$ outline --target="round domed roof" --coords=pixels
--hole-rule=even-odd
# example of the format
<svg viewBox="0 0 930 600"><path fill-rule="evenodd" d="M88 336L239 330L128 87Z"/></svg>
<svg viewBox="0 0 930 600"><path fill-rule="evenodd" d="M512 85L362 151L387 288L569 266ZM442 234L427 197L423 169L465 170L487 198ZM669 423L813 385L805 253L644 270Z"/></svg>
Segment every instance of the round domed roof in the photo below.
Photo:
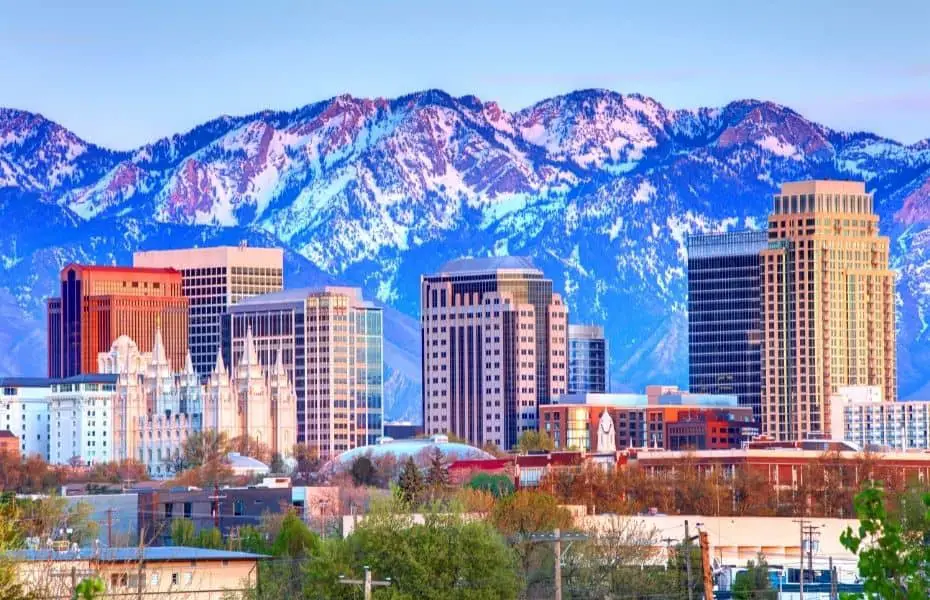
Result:
<svg viewBox="0 0 930 600"><path fill-rule="evenodd" d="M340 454L333 462L333 466L342 467L351 465L358 457L367 456L373 459L392 455L400 462L405 461L410 457L415 459L425 452L438 448L447 460L456 459L493 459L492 455L479 448L462 443L451 442L444 436L433 436L432 438L401 440L394 440L390 438L383 438L379 444L358 447Z"/></svg>
<svg viewBox="0 0 930 600"><path fill-rule="evenodd" d="M129 351L138 351L137 344L129 336L124 334L115 339L111 347L111 352L115 351L124 356Z"/></svg>

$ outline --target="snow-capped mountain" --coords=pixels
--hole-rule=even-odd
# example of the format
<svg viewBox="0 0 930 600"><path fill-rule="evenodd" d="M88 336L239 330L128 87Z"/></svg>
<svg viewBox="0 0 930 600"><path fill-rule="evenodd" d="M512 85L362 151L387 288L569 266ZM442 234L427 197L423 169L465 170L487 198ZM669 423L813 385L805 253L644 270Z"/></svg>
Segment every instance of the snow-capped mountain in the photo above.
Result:
<svg viewBox="0 0 930 600"><path fill-rule="evenodd" d="M43 373L43 298L56 290L56 271L68 260L129 263L133 249L239 242L281 245L287 249L287 286L335 281L358 285L388 308L386 331L389 417L418 417L420 379L417 323L419 275L463 255L527 254L552 277L569 302L572 322L604 323L610 336L613 385L638 387L650 382L687 383L684 240L688 233L764 225L772 194L780 182L815 177L865 180L876 196L883 232L893 238L899 279L899 377L902 396L930 394L930 231L930 140L908 146L867 133L837 133L777 104L744 99L720 108L669 110L652 98L597 90L577 91L512 113L472 96L455 98L435 89L390 100L342 96L291 111L218 118L192 130L125 153L99 148L35 113L0 109L0 217L7 228L0 240L0 316L11 323L0 328L0 372Z"/></svg>

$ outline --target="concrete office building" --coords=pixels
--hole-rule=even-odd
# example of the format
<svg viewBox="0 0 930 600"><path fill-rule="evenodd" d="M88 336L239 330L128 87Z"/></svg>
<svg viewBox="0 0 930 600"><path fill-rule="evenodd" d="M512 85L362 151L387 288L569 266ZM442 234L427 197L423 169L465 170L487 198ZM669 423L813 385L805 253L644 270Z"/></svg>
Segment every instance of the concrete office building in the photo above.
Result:
<svg viewBox="0 0 930 600"><path fill-rule="evenodd" d="M567 391L567 331L568 309L558 294L553 293L552 283L529 259L516 256L455 260L443 265L437 273L421 277L421 318L424 428L427 435L452 433L477 446L490 442L508 450L515 445L521 432L538 428L538 408Z"/></svg>
<svg viewBox="0 0 930 600"><path fill-rule="evenodd" d="M141 268L69 264L61 270L60 281L61 296L47 300L48 322L48 372L50 378L64 378L96 372L98 354L108 351L119 335L127 335L147 348L153 346L155 330L161 328L169 342L165 349L172 368L179 369L184 365L187 352L188 300L182 294L181 273L169 268Z"/></svg>
<svg viewBox="0 0 930 600"><path fill-rule="evenodd" d="M269 365L278 359L293 382L297 398L297 441L316 447L323 458L332 458L355 447L375 443L383 434L383 353L382 310L363 299L360 288L326 287L321 289L294 289L245 299L231 308L228 321L224 326L224 345L233 364L241 360L246 338L250 329L260 365Z"/></svg>
<svg viewBox="0 0 930 600"><path fill-rule="evenodd" d="M567 393L571 394L580 393L604 393L609 391L608 368L608 353L606 340L603 327L586 325L577 325L569 324L568 329L568 380Z"/></svg>
<svg viewBox="0 0 930 600"><path fill-rule="evenodd" d="M687 239L689 346L689 389L695 393L737 395L740 405L751 407L757 424L761 422L761 321L760 252L767 247L768 235L766 231L740 231L691 236Z"/></svg>
<svg viewBox="0 0 930 600"><path fill-rule="evenodd" d="M135 252L134 265L138 267L171 267L181 272L183 294L189 299L189 346L194 369L202 377L208 376L213 369L221 341L221 320L231 307L244 298L283 290L283 250L276 248L252 248L242 244L236 248L231 246Z"/></svg>
<svg viewBox="0 0 930 600"><path fill-rule="evenodd" d="M0 430L9 431L18 441L16 445L18 453L23 457L37 455L49 461L49 435L48 396L50 392L50 379L43 378L2 377L0 382Z"/></svg>
<svg viewBox="0 0 930 600"><path fill-rule="evenodd" d="M762 431L777 440L800 440L814 436L832 435L830 397L844 386L879 386L888 401L896 398L894 276L889 267L889 238L879 235L878 218L873 209L873 199L861 182L825 181L786 183L774 197L773 212L769 218L769 247L761 252L762 272Z"/></svg>

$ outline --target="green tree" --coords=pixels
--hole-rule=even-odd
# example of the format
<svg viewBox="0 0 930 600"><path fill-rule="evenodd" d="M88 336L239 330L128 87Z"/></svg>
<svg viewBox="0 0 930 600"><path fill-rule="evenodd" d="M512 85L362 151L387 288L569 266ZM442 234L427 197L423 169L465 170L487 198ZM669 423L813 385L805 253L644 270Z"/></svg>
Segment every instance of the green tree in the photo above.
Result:
<svg viewBox="0 0 930 600"><path fill-rule="evenodd" d="M445 463L443 454L438 447L433 447L429 454L429 462L427 469L425 480L425 485L434 499L442 494L448 489L450 481L448 467Z"/></svg>
<svg viewBox="0 0 930 600"><path fill-rule="evenodd" d="M272 554L277 557L300 558L307 557L318 552L320 543L319 539L296 514L289 513L283 520L278 534L271 548Z"/></svg>
<svg viewBox="0 0 930 600"><path fill-rule="evenodd" d="M7 600L27 600L33 597L23 587L18 577L15 564L5 556L6 552L22 548L22 531L19 525L23 516L21 509L13 499L3 499L0 503L0 598Z"/></svg>
<svg viewBox="0 0 930 600"><path fill-rule="evenodd" d="M503 538L486 522L466 520L458 513L427 513L423 524L413 524L408 516L396 512L372 513L346 540L328 540L317 557L308 566L304 599L346 599L358 597L358 590L338 583L338 575L360 577L366 564L377 578L392 578L392 587L375 591L374 597L410 600L514 600L520 592L520 583L515 567L515 557Z"/></svg>
<svg viewBox="0 0 930 600"><path fill-rule="evenodd" d="M199 531L194 545L201 548L212 549L224 549L222 534L219 529L215 528L205 529Z"/></svg>
<svg viewBox="0 0 930 600"><path fill-rule="evenodd" d="M498 474L494 475L487 473L477 473L468 482L467 487L472 489L486 491L492 494L496 498L500 498L512 494L515 489L514 483L508 475Z"/></svg>
<svg viewBox="0 0 930 600"><path fill-rule="evenodd" d="M407 506L413 507L418 503L424 488L424 481L419 469L414 461L412 457L408 457L404 464L398 480L398 489L402 499Z"/></svg>
<svg viewBox="0 0 930 600"><path fill-rule="evenodd" d="M184 518L179 519L173 519L171 523L171 535L172 545L177 546L194 546L198 544L198 539L195 526L192 520Z"/></svg>
<svg viewBox="0 0 930 600"><path fill-rule="evenodd" d="M269 555L272 551L267 537L267 533L259 528L247 525L240 528L238 534L234 547L231 549L258 554Z"/></svg>
<svg viewBox="0 0 930 600"><path fill-rule="evenodd" d="M732 590L734 600L777 600L778 592L773 588L769 574L769 568L764 555L758 554L758 561L748 560L745 571L737 573Z"/></svg>
<svg viewBox="0 0 930 600"><path fill-rule="evenodd" d="M75 600L94 600L100 597L105 593L106 587L102 579L98 577L84 578L75 588L74 595Z"/></svg>
<svg viewBox="0 0 930 600"><path fill-rule="evenodd" d="M845 548L858 555L858 570L863 579L864 597L886 600L923 600L930 597L930 546L924 542L928 531L910 531L903 526L901 519L890 514L885 505L884 493L879 484L867 487L856 496L854 503L859 524L855 531L850 526L841 536L841 542ZM921 500L925 518L918 521L925 523L930 505L930 494L924 494Z"/></svg>
<svg viewBox="0 0 930 600"><path fill-rule="evenodd" d="M371 460L368 456L360 456L354 460L350 467L349 472L355 486L371 486L375 484L376 480L376 473L375 468Z"/></svg>
<svg viewBox="0 0 930 600"><path fill-rule="evenodd" d="M537 452L551 452L554 448L554 443L551 437L547 434L543 432L534 430L527 430L522 433L517 444L517 450L522 453Z"/></svg>

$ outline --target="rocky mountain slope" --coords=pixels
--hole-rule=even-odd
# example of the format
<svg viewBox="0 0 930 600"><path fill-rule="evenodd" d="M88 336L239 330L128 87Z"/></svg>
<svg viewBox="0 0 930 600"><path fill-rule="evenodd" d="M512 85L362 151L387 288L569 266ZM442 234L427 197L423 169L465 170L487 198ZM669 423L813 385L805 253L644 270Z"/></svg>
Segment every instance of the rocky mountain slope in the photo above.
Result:
<svg viewBox="0 0 930 600"><path fill-rule="evenodd" d="M45 370L43 298L56 290L56 271L69 260L129 263L132 250L239 242L277 244L287 248L287 286L335 281L363 286L366 294L389 307L386 329L389 417L416 418L419 410L418 277L452 258L468 255L523 254L532 256L568 298L573 322L604 323L610 336L613 387L639 387L649 382L687 383L684 239L688 233L764 225L772 193L782 181L821 177L865 180L876 196L883 231L894 239L894 267L899 271L899 377L902 396L930 395L930 347L927 328L930 293L930 140L908 146L870 134L836 132L772 103L744 99L721 108L672 111L648 97L591 89L549 99L517 112L503 111L496 103L431 90L391 100L342 96L291 111L222 118L126 153L95 146L37 114L0 108L0 268L0 372L39 374Z"/></svg>

